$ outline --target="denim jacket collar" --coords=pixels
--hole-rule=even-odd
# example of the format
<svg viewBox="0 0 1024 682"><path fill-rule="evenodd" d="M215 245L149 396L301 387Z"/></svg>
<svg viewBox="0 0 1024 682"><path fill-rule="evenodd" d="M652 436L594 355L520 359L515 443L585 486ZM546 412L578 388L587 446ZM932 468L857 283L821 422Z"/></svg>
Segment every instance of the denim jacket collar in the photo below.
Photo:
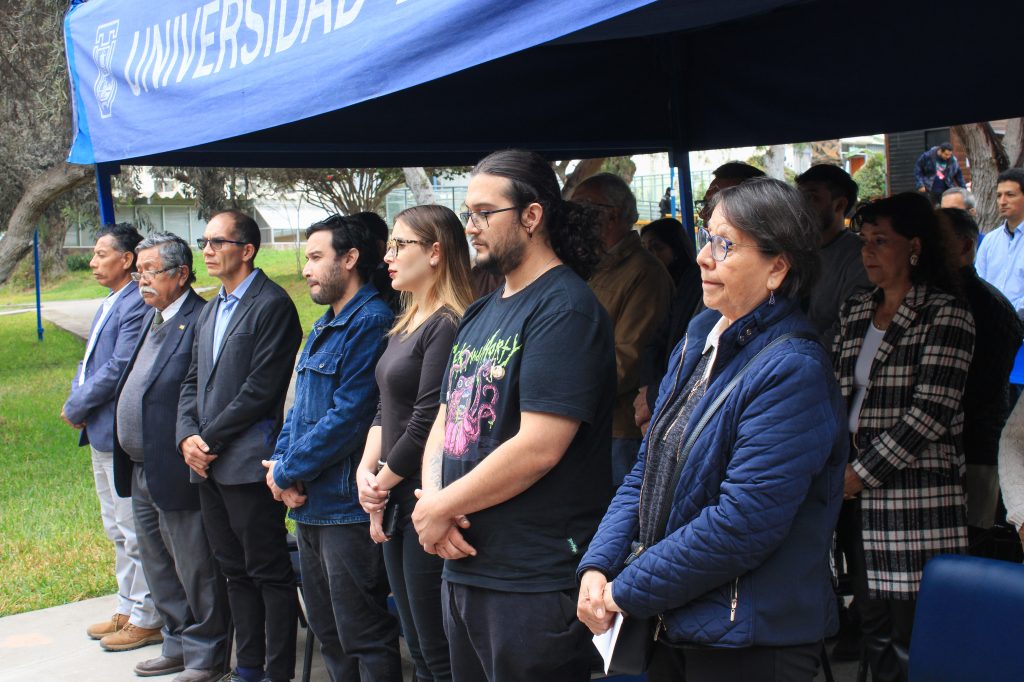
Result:
<svg viewBox="0 0 1024 682"><path fill-rule="evenodd" d="M361 286L352 299L348 301L338 314L334 315L330 305L325 312L314 324L314 333L319 334L325 327L340 327L346 325L351 319L367 302L380 295L373 283L367 282Z"/></svg>

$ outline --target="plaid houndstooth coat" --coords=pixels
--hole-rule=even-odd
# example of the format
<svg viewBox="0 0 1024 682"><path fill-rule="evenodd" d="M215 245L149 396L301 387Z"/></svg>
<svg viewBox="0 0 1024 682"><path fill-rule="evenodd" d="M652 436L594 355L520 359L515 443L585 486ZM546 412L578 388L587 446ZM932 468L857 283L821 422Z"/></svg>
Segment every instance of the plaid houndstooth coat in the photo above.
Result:
<svg viewBox="0 0 1024 682"><path fill-rule="evenodd" d="M915 599L924 565L934 554L966 552L967 536L962 480L965 468L961 436L963 428L962 396L974 346L974 320L965 305L954 297L924 285L916 285L908 292L886 332L870 370L870 381L863 401L851 464L866 485L861 495L863 537L868 585L872 599ZM878 290L850 298L843 307L832 354L842 394L849 404L854 393L854 370L866 332L883 294Z"/></svg>

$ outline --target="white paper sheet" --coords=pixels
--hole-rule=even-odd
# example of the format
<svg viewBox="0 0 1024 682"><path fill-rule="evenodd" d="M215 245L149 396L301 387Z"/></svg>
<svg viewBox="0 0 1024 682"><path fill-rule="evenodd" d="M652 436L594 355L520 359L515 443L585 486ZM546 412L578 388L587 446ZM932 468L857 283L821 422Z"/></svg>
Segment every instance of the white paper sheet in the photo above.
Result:
<svg viewBox="0 0 1024 682"><path fill-rule="evenodd" d="M604 662L604 673L608 674L616 643L624 618L622 613L617 613L610 629L601 635L595 635L592 639Z"/></svg>

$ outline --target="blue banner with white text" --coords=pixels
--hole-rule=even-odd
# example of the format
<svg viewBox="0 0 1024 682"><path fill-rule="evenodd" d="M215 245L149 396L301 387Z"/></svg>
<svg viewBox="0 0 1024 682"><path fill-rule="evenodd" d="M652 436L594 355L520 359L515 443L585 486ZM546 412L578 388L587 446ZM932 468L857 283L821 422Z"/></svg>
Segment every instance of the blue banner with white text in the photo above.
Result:
<svg viewBox="0 0 1024 682"><path fill-rule="evenodd" d="M75 163L114 161L194 146L299 120L395 92L541 44L648 4L654 0L207 0L166 0L157 3L134 0L90 0L77 2L65 18L65 38L74 102L76 133L68 161ZM467 97L498 96L499 83L494 93L467 93Z"/></svg>

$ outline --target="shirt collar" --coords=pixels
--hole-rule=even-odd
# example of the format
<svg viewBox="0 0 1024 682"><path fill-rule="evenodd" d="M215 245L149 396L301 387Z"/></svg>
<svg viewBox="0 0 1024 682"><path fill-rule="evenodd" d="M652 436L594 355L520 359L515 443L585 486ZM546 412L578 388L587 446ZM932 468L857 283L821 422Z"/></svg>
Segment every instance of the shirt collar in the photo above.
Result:
<svg viewBox="0 0 1024 682"><path fill-rule="evenodd" d="M724 332L728 325L726 319L723 315L713 328L709 331L704 348L704 353L713 348L717 349L719 343L720 335Z"/></svg>
<svg viewBox="0 0 1024 682"><path fill-rule="evenodd" d="M229 298L234 298L239 301L245 294L247 290L256 276L260 272L260 268L255 268L251 274L245 278L231 294L225 294L225 290L222 284L217 296L224 302Z"/></svg>
<svg viewBox="0 0 1024 682"><path fill-rule="evenodd" d="M1000 227L1004 230L1006 234L1011 240L1015 238L1017 234L1019 234L1024 227L1024 221L1021 221L1011 233L1009 226L1008 220L1004 220L1004 221Z"/></svg>
<svg viewBox="0 0 1024 682"><path fill-rule="evenodd" d="M190 289L186 289L177 299L166 307L161 313L162 318L164 322L170 320L180 309L188 296Z"/></svg>

